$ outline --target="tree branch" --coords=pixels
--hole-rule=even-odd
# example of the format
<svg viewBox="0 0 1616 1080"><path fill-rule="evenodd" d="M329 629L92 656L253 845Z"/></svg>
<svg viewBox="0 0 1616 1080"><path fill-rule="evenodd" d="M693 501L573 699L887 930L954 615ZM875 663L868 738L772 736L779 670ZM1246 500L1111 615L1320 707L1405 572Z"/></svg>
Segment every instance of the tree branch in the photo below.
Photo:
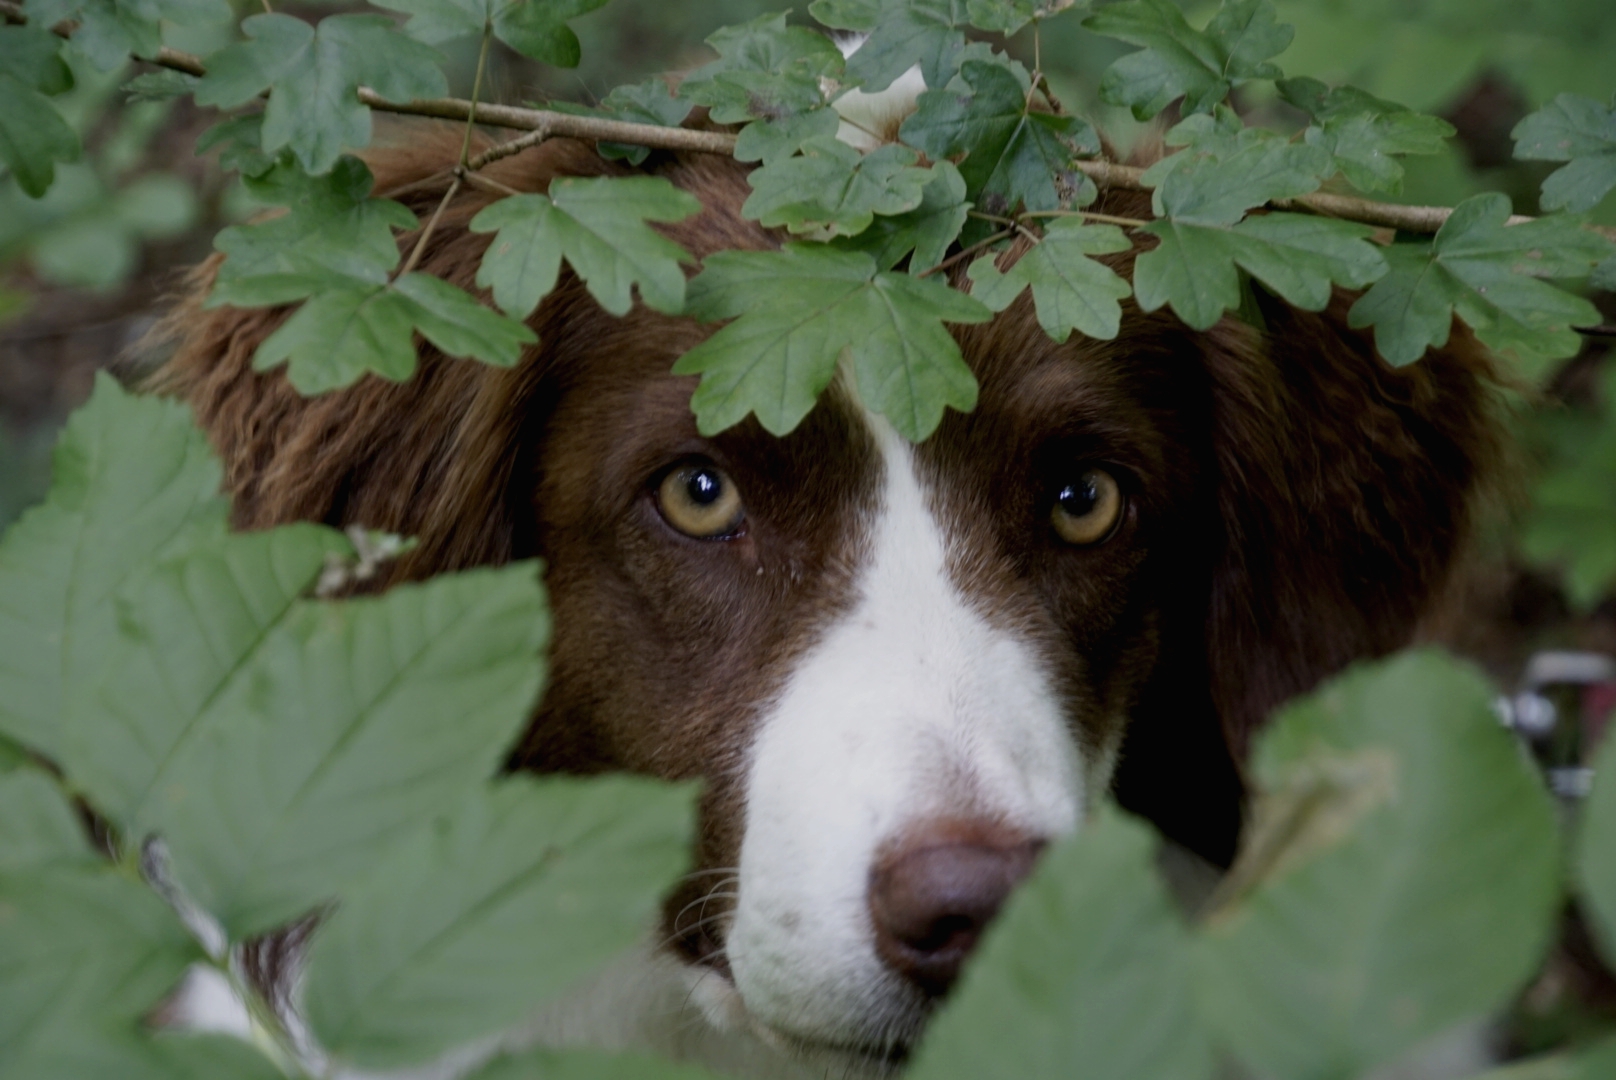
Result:
<svg viewBox="0 0 1616 1080"><path fill-rule="evenodd" d="M529 131L533 134L486 153L471 163L473 168L554 136L610 141L657 149L732 155L737 137L731 133L649 125L553 111L484 104L449 98L398 102L388 101L367 87L358 90L359 101L378 111L445 119ZM1286 200L1273 200L1271 209L1296 210L1414 233L1435 233L1453 211L1448 207L1404 205L1321 192ZM1101 160L1077 161L1074 166L1103 189L1150 191L1140 180L1144 169ZM147 62L195 76L206 74L200 57L165 47ZM0 13L7 22L22 24L28 21L16 0L0 0ZM1616 241L1616 228L1590 225L1590 229ZM65 22L52 30L65 38L77 27ZM1509 224L1527 223L1532 217L1511 216Z"/></svg>

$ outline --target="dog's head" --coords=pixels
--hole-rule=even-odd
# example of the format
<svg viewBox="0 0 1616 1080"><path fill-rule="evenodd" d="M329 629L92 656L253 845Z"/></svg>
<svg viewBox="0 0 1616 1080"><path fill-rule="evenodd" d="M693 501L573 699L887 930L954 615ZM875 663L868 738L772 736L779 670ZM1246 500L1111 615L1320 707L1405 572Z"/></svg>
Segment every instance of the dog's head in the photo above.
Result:
<svg viewBox="0 0 1616 1080"><path fill-rule="evenodd" d="M1476 492L1498 449L1486 362L1459 327L1452 347L1400 372L1377 360L1368 337L1346 329L1344 299L1313 315L1258 296L1263 328L1230 319L1204 334L1129 307L1117 340L1052 342L1038 327L1026 296L990 323L957 332L982 391L974 413L948 415L931 439L911 447L839 382L793 434L775 439L750 422L705 439L688 408L693 382L668 369L712 329L640 308L613 319L566 276L535 317L540 344L512 371L424 354L419 374L304 401L277 375L254 375L249 356L284 313L180 310L181 347L162 380L193 403L226 461L242 527L305 519L388 529L420 537L397 577L542 555L557 627L548 688L513 765L587 772L620 769L707 781L696 869L665 907L667 946L687 964L705 1012L801 1046L888 1057L908 1045L979 933L1046 841L1072 829L1107 791L1210 860L1228 861L1239 825L1243 740L1271 707L1353 659L1405 643L1463 544ZM748 190L743 166L718 158L657 156L646 167L701 197L707 211L667 231L693 253L778 243L738 213ZM558 140L494 168L501 184L539 191L555 176L613 173L588 147ZM469 287L486 241L463 228L483 202L475 193L452 207L420 267ZM381 193L436 171L454 150L422 145L376 164ZM423 210L441 195L414 185Z"/></svg>

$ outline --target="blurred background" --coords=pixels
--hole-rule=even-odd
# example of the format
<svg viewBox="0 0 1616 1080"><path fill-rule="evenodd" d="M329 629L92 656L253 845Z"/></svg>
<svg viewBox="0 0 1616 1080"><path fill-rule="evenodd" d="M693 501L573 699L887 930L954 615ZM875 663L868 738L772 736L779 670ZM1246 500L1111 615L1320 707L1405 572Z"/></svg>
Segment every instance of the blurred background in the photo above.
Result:
<svg viewBox="0 0 1616 1080"><path fill-rule="evenodd" d="M80 64L77 89L56 101L85 139L85 159L65 167L45 199L31 200L0 175L0 530L42 495L48 481L50 449L62 420L87 396L94 371L111 363L140 364L135 347L187 267L208 255L215 232L255 211L236 180L193 152L197 137L216 117L186 101L132 101L121 87L137 69L103 74ZM1609 102L1616 91L1616 4L1609 0L1275 0L1282 19L1296 25L1295 45L1278 60L1288 74L1342 82L1449 120L1459 132L1443 155L1409 158L1403 201L1450 205L1482 189L1507 192L1519 213L1536 213L1538 185L1555 164L1513 162L1510 131L1522 117L1565 91ZM1514 688L1530 656L1550 648L1616 653L1616 366L1608 356L1615 337L1592 335L1579 356L1556 366L1536 391L1519 394L1516 417L1523 449L1519 491L1495 516L1483 548L1430 633L1486 665L1503 689ZM573 71L545 70L512 54L495 55L491 99L513 103L596 102L616 85L698 65L713 56L701 41L716 28L788 6L776 0L615 0L573 23L583 41L583 64ZM1088 34L1070 17L1044 29L1040 52L1054 89L1069 108L1095 118L1122 147L1146 134L1127 114L1099 103L1095 91L1104 69L1128 47ZM1616 1017L1616 984L1573 963L1550 969L1522 1003L1513 1036L1522 1050L1554 1041L1600 1013ZM1242 91L1239 106L1262 124L1299 126L1300 116L1263 94ZM174 35L169 44L204 55L231 39L228 24L209 34ZM451 58L455 93L467 93L475 56L470 42ZM277 6L315 19L339 7L289 0ZM1606 714L1611 704L1610 687L1571 707ZM1616 226L1616 194L1594 211L1595 220ZM1616 323L1616 294L1595 292L1608 324ZM1009 48L1030 63L1033 37L1024 31ZM1214 5L1183 0L1193 21ZM806 21L804 0L791 18ZM243 15L258 5L235 0Z"/></svg>

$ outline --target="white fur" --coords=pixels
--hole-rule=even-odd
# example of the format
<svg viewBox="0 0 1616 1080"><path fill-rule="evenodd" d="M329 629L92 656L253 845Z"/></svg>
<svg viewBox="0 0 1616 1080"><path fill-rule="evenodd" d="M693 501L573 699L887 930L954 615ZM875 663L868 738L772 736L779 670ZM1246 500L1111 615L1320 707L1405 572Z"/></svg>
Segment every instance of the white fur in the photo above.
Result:
<svg viewBox="0 0 1616 1080"><path fill-rule="evenodd" d="M911 450L884 420L872 419L884 461L884 493L855 607L799 662L779 699L760 724L750 762L745 829L739 863L739 899L726 944L736 986L749 1018L771 1031L822 1044L871 1047L898 1033L912 1034L920 1015L920 996L884 967L874 952L865 894L877 850L904 829L941 817L983 818L1047 838L1075 828L1082 804L1082 768L1053 682L1030 644L988 623L959 592L947 570L947 544L914 471Z"/></svg>

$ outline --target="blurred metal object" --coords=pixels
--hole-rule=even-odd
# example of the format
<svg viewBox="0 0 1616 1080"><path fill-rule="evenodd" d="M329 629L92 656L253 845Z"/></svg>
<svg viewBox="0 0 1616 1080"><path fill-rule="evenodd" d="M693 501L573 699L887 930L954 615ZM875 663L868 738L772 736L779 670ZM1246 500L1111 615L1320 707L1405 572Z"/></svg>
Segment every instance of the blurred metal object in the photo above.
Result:
<svg viewBox="0 0 1616 1080"><path fill-rule="evenodd" d="M1593 769L1587 764L1616 711L1616 658L1600 653L1552 650L1535 653L1528 661L1515 694L1500 696L1495 705L1501 721L1521 738L1545 774L1546 782L1556 796L1569 801L1586 797L1592 787Z"/></svg>

